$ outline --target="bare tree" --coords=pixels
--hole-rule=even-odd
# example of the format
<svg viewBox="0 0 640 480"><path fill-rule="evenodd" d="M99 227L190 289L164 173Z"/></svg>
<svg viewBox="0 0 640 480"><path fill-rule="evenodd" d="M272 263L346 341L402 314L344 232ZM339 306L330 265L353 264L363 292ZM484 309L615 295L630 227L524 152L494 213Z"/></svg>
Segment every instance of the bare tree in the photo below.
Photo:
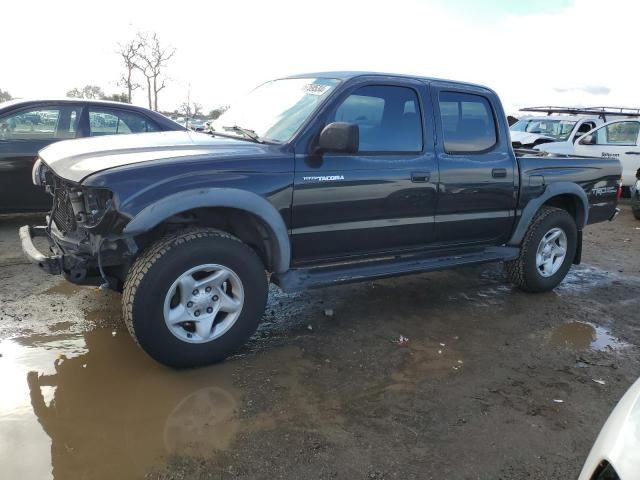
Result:
<svg viewBox="0 0 640 480"><path fill-rule="evenodd" d="M191 106L189 103L185 102L180 105L180 106L178 110L181 115L183 115L188 118L191 117Z"/></svg>
<svg viewBox="0 0 640 480"><path fill-rule="evenodd" d="M124 72L119 80L119 84L127 89L127 103L132 103L132 92L142 86L134 80L134 71L139 68L137 64L138 53L143 47L143 45L138 37L124 44L118 44L119 48L117 52L120 56L124 65Z"/></svg>
<svg viewBox="0 0 640 480"><path fill-rule="evenodd" d="M158 93L165 88L167 79L163 72L168 62L174 55L176 51L173 47L162 46L159 38L156 33L148 34L138 33L137 40L141 45L136 54L135 67L140 70L146 79L148 96L149 108L158 111Z"/></svg>
<svg viewBox="0 0 640 480"><path fill-rule="evenodd" d="M203 110L202 104L195 102L192 105L193 116L196 117L202 116Z"/></svg>
<svg viewBox="0 0 640 480"><path fill-rule="evenodd" d="M194 118L202 115L202 105L196 102L190 103L185 102L180 105L179 112L189 118Z"/></svg>

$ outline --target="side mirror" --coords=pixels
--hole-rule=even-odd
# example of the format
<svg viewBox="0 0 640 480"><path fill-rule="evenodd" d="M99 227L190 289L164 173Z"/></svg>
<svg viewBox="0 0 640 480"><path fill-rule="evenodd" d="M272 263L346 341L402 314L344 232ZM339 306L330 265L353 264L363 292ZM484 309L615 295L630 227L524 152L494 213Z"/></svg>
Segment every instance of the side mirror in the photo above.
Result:
<svg viewBox="0 0 640 480"><path fill-rule="evenodd" d="M318 149L324 152L356 153L359 148L359 128L357 124L342 122L334 122L325 126L321 133L319 138Z"/></svg>
<svg viewBox="0 0 640 480"><path fill-rule="evenodd" d="M595 145L596 143L595 138L593 134L588 134L584 136L580 140L579 144L582 145Z"/></svg>

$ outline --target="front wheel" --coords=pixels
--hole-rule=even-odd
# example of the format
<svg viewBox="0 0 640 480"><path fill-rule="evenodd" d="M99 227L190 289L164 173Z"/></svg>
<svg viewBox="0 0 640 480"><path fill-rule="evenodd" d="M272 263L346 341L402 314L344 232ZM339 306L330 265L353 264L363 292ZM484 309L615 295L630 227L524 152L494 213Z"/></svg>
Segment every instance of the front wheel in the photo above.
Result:
<svg viewBox="0 0 640 480"><path fill-rule="evenodd" d="M211 229L199 229L169 235L149 247L135 262L125 282L122 304L125 322L132 336L149 355L163 364L174 367L193 367L221 361L232 353L254 333L265 307L268 289L264 266L255 252L238 239L224 232Z"/></svg>
<svg viewBox="0 0 640 480"><path fill-rule="evenodd" d="M519 257L515 260L505 263L508 279L523 290L530 292L543 292L552 290L563 280L572 265L577 246L577 229L574 218L565 210L553 207L542 207L532 221L522 242Z"/></svg>

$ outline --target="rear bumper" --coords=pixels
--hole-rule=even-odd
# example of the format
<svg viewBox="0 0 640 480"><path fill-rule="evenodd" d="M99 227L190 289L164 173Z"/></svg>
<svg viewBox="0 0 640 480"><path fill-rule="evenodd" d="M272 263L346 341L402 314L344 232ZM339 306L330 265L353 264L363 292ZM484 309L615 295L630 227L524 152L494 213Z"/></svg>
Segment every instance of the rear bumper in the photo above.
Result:
<svg viewBox="0 0 640 480"><path fill-rule="evenodd" d="M44 226L34 227L26 225L19 229L19 234L23 253L29 261L48 273L54 275L58 275L62 273L63 263L63 256L59 254L45 254L39 251L33 243L33 237L45 237L52 243L49 234Z"/></svg>

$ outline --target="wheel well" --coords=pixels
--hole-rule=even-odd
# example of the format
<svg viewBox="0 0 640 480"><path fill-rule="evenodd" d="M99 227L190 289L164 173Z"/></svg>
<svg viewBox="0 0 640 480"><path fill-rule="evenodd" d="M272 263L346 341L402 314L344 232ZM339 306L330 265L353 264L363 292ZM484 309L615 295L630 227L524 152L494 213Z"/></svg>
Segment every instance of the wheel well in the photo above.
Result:
<svg viewBox="0 0 640 480"><path fill-rule="evenodd" d="M567 211L574 219L578 228L581 229L584 225L585 212L584 207L580 198L572 194L561 194L550 198L543 204L545 205L563 209Z"/></svg>
<svg viewBox="0 0 640 480"><path fill-rule="evenodd" d="M232 208L216 207L212 208L198 208L179 213L165 220L149 231L134 238L141 251L155 241L170 232L194 226L215 228L233 235L241 240L256 252L268 271L272 271L274 263L274 252L276 241L273 233L263 220L249 212Z"/></svg>

